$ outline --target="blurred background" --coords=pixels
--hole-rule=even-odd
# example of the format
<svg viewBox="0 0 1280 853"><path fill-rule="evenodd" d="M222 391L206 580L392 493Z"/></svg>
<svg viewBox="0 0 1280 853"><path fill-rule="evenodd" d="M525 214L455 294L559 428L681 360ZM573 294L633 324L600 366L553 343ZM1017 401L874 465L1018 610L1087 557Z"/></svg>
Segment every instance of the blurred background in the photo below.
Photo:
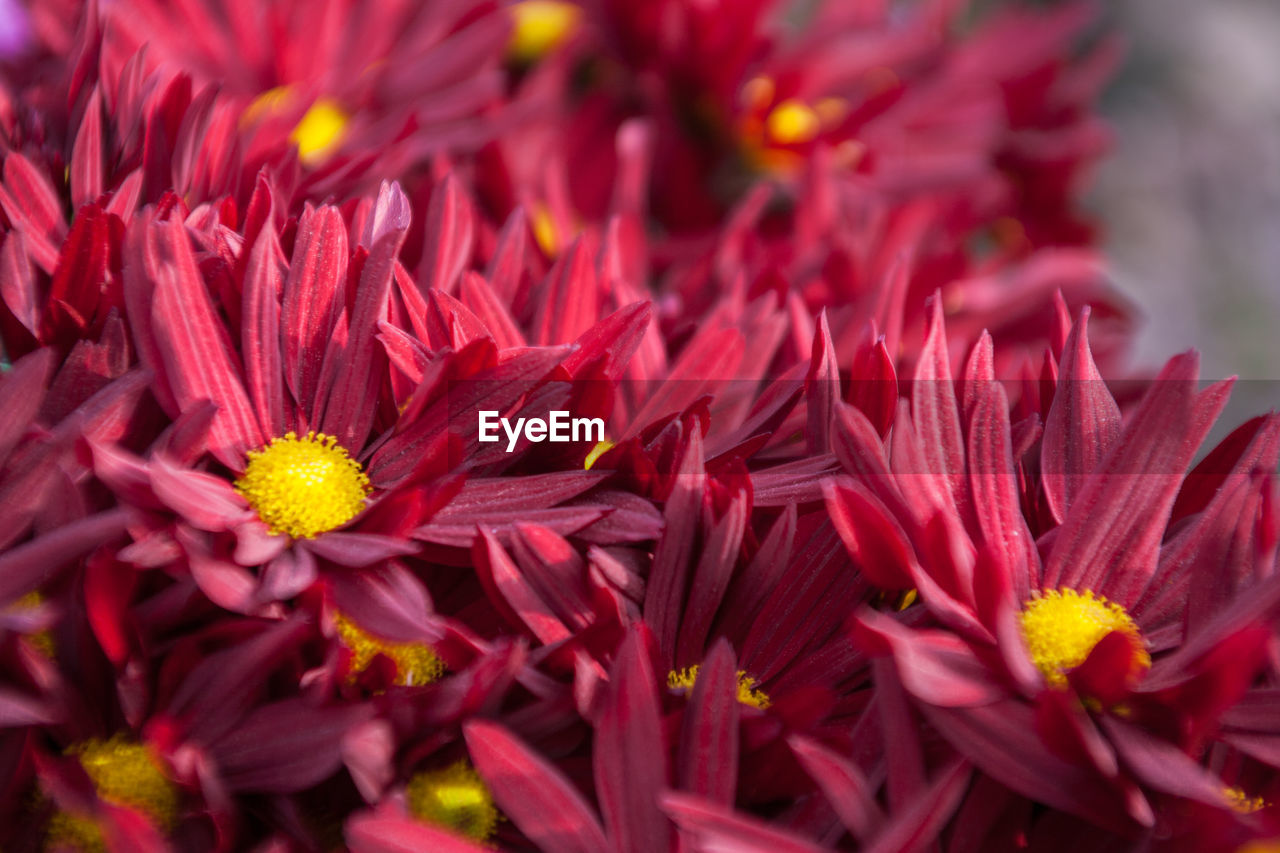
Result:
<svg viewBox="0 0 1280 853"><path fill-rule="evenodd" d="M1107 15L1128 42L1128 57L1103 106L1116 134L1115 147L1097 176L1087 201L1106 223L1106 244L1119 286L1134 299L1145 317L1136 347L1136 363L1149 366L1193 345L1203 353L1203 377L1241 376L1234 411L1255 413L1280 406L1280 3L1275 0L1110 0Z"/></svg>

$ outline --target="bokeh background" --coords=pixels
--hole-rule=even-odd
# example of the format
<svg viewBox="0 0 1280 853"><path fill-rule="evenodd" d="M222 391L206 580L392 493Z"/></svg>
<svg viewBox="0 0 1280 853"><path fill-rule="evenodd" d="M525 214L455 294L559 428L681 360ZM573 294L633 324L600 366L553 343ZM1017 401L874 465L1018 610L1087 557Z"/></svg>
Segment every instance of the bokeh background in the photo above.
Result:
<svg viewBox="0 0 1280 853"><path fill-rule="evenodd" d="M1175 352L1194 346L1202 352L1204 377L1241 376L1233 410L1255 412L1280 407L1280 3L1275 0L1113 0L1106 5L1110 23L1127 39L1128 52L1121 74L1109 91L1103 106L1116 134L1114 149L1097 175L1087 201L1106 223L1106 245L1119 286L1134 299L1145 317L1134 353L1139 364L1158 364Z"/></svg>

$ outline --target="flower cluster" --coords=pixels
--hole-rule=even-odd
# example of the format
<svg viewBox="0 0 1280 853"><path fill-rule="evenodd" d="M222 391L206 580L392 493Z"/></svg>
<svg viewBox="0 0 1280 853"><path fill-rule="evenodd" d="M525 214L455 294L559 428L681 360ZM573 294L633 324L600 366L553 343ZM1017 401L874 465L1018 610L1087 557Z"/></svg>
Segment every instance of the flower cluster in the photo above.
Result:
<svg viewBox="0 0 1280 853"><path fill-rule="evenodd" d="M713 851L1268 850L1280 833L1280 414L1257 416L1205 449L1232 383L1200 384L1195 353L1176 355L1155 377L1122 372L1132 310L1110 287L1076 189L1107 143L1093 104L1118 55L1089 4L1001 4L982 14L952 2L349 0L14 0L0 5L0 847L7 851ZM481 440L480 411L516 420L567 412L605 424L604 441Z"/></svg>

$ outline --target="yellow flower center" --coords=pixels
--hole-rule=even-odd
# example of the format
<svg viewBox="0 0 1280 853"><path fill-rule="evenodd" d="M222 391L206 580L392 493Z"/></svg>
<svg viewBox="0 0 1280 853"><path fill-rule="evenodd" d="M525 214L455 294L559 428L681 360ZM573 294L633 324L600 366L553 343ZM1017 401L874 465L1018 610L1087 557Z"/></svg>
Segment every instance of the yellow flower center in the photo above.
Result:
<svg viewBox="0 0 1280 853"><path fill-rule="evenodd" d="M560 244L558 230L556 225L546 205L539 203L533 206L531 221L532 232L539 247L547 257L553 257L558 253Z"/></svg>
<svg viewBox="0 0 1280 853"><path fill-rule="evenodd" d="M361 467L332 436L310 432L300 439L293 431L273 440L262 450L250 452L248 465L234 487L250 504L273 533L285 533L295 538L311 538L342 525L360 512L370 491L369 482Z"/></svg>
<svg viewBox="0 0 1280 853"><path fill-rule="evenodd" d="M1251 797L1240 788L1236 787L1225 788L1223 792L1228 801L1230 808L1234 811L1241 814L1251 814L1266 808L1268 804L1262 797Z"/></svg>
<svg viewBox="0 0 1280 853"><path fill-rule="evenodd" d="M446 827L477 842L484 842L494 833L499 817L491 792L467 761L460 761L444 769L421 772L412 776L406 790L409 811L415 818L428 823Z"/></svg>
<svg viewBox="0 0 1280 853"><path fill-rule="evenodd" d="M45 658L53 659L56 649L53 635L50 630L44 629L25 635L26 641ZM37 590L32 590L12 602L6 609L12 613L21 613L22 611L33 610L43 604L45 600L43 595Z"/></svg>
<svg viewBox="0 0 1280 853"><path fill-rule="evenodd" d="M817 111L801 101L794 99L787 99L772 109L766 118L765 123L769 135L775 143L783 145L801 144L813 140L818 134L822 125L822 120Z"/></svg>
<svg viewBox="0 0 1280 853"><path fill-rule="evenodd" d="M512 35L508 47L509 57L520 62L533 62L560 45L570 34L581 16L581 10L575 4L556 0L525 0L510 7L513 23Z"/></svg>
<svg viewBox="0 0 1280 853"><path fill-rule="evenodd" d="M78 756L100 799L114 805L132 808L146 815L155 826L165 831L172 829L177 820L179 797L177 789L167 777L159 760L149 747L118 735L108 740L92 739L73 746L66 752ZM92 818L59 810L50 818L46 839L48 848L65 847L92 853L105 850L105 840L99 827Z"/></svg>
<svg viewBox="0 0 1280 853"><path fill-rule="evenodd" d="M584 460L584 470L590 470L593 466L601 457L615 446L615 442L605 439L595 444Z"/></svg>
<svg viewBox="0 0 1280 853"><path fill-rule="evenodd" d="M767 694L759 688L756 680L745 671L739 670L737 674L737 698L740 703L762 710L767 709L771 703ZM691 690L696 682L700 666L694 665L687 668L669 672L667 679L668 688Z"/></svg>
<svg viewBox="0 0 1280 853"><path fill-rule="evenodd" d="M1143 670L1152 665L1138 627L1123 607L1087 590L1082 593L1065 588L1037 593L1026 602L1020 616L1022 631L1033 661L1051 685L1061 688L1067 685L1066 673L1084 662L1098 643L1111 632L1119 631L1133 639L1138 649L1135 662Z"/></svg>
<svg viewBox="0 0 1280 853"><path fill-rule="evenodd" d="M368 668L379 654L390 659L396 666L395 684L405 686L421 686L437 680L445 670L444 664L428 645L417 643L407 643L388 641L366 631L344 614L334 613L335 628L342 645L351 652L350 675L353 679Z"/></svg>
<svg viewBox="0 0 1280 853"><path fill-rule="evenodd" d="M345 136L350 117L335 100L325 98L317 101L303 116L293 131L290 138L298 147L299 159L303 165L312 167L318 165L337 149Z"/></svg>

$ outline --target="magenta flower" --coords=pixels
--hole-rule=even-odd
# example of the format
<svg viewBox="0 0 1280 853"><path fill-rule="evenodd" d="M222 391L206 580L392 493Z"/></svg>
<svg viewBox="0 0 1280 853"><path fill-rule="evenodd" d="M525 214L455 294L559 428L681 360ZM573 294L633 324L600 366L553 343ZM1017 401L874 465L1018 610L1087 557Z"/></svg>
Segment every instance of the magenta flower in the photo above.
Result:
<svg viewBox="0 0 1280 853"><path fill-rule="evenodd" d="M1225 400L1226 384L1196 391L1194 355L1173 358L1125 422L1088 356L1084 315L1069 337L1040 446L1038 473L1024 461L1033 441L1015 444L1003 387L993 379L989 341L974 348L959 393L951 381L941 319L937 314L917 372L911 410L899 409L890 454L860 413L842 409L836 451L853 479L834 479L827 487L827 504L856 562L887 588L917 588L936 627L904 612L902 620L869 611L859 619L858 634L868 649L893 656L904 685L934 726L964 755L1008 788L1123 833L1154 824L1156 796L1188 798L1226 809L1225 786L1195 760L1204 739L1258 671L1280 591L1264 574L1254 547L1265 471L1276 463L1275 419L1217 455L1213 486L1185 471ZM1022 508L1040 494L1057 520L1036 542ZM1181 518L1178 536L1165 533L1172 512Z"/></svg>

